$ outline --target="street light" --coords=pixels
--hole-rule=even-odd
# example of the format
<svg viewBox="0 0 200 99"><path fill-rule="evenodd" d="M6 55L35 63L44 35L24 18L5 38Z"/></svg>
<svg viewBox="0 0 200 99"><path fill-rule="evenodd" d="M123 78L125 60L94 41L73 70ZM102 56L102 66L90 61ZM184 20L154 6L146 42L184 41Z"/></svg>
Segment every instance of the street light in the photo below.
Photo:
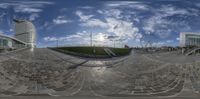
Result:
<svg viewBox="0 0 200 99"><path fill-rule="evenodd" d="M56 43L57 49L58 47L58 40L57 38Z"/></svg>
<svg viewBox="0 0 200 99"><path fill-rule="evenodd" d="M93 38L92 40L93 36L92 31L90 34L90 45L92 48L93 44L92 46L93 42ZM95 46L93 48L93 53L96 53Z"/></svg>
<svg viewBox="0 0 200 99"><path fill-rule="evenodd" d="M123 43L122 42L126 39L118 39L118 41L120 41L122 45L121 46L123 49Z"/></svg>
<svg viewBox="0 0 200 99"><path fill-rule="evenodd" d="M93 36L91 31L90 36L90 45L92 48L92 36Z"/></svg>
<svg viewBox="0 0 200 99"><path fill-rule="evenodd" d="M111 41L113 41L114 45L114 49L115 47L115 42L116 38L120 37L118 36L110 36L106 37Z"/></svg>

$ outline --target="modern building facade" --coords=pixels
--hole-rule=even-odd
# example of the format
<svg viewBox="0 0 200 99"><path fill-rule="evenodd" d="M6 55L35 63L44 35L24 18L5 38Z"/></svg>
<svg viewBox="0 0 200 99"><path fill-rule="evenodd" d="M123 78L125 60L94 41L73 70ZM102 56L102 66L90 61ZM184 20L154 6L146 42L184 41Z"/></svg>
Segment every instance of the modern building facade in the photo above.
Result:
<svg viewBox="0 0 200 99"><path fill-rule="evenodd" d="M35 46L36 32L35 27L30 21L24 20L18 20L14 19L15 25L15 33L14 37L9 36L5 35L4 35L0 33L0 52L5 50L12 49L10 50L15 49L19 49L25 47L27 47L34 48Z"/></svg>
<svg viewBox="0 0 200 99"><path fill-rule="evenodd" d="M25 20L18 20L14 19L15 25L15 38L24 42L30 47L33 48L35 47L36 34L36 30L34 25L29 21Z"/></svg>
<svg viewBox="0 0 200 99"><path fill-rule="evenodd" d="M26 43L22 41L12 37L1 34L0 35L0 50L13 49L18 49L26 46Z"/></svg>
<svg viewBox="0 0 200 99"><path fill-rule="evenodd" d="M181 47L194 46L200 46L200 33L196 33L186 32L182 32L184 33L180 33L180 45Z"/></svg>

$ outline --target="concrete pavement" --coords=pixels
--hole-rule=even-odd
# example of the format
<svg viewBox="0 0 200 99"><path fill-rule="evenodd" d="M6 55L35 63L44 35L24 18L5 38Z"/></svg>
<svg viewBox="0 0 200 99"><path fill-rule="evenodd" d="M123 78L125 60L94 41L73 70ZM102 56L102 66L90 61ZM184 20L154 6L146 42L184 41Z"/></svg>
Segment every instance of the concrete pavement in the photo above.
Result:
<svg viewBox="0 0 200 99"><path fill-rule="evenodd" d="M197 61L193 62L186 62L187 64L179 62L177 63L165 58L166 54L143 54L133 53L129 56L116 59L98 60L94 60L79 58L68 55L63 54L49 49L43 48L38 48L33 50L23 50L16 53L5 54L0 56L1 61L0 62L0 97L8 96L15 97L35 96L50 97L50 96L62 98L63 97L108 97L106 98L115 97L132 97L139 98L146 97L155 98L153 97L162 98L169 98L171 97L176 98L183 97L177 94L182 93L186 82L186 77L189 73L191 75L188 77L193 77L192 81L196 83L189 82L191 86L195 87L199 86L200 77L197 75L200 74L198 70L199 66ZM195 75L190 72L185 71L195 71ZM194 98L200 95L198 94L194 96L189 96ZM196 87L195 92L200 91ZM191 66L192 65L190 69L185 67ZM158 55L161 58L157 58Z"/></svg>

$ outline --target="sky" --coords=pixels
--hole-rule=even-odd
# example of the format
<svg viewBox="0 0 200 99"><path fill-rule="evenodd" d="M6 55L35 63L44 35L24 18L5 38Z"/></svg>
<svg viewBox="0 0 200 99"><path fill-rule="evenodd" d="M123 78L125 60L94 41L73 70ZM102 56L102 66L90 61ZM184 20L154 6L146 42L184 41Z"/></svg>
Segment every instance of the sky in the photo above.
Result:
<svg viewBox="0 0 200 99"><path fill-rule="evenodd" d="M14 22L12 21L14 18L19 19L24 19L32 21L36 28L37 32L37 47L44 47L57 46L57 41L60 46L69 46L90 45L91 37L94 46L114 46L114 42L117 47L121 47L125 44L131 46L145 46L149 44L153 46L179 46L179 36L180 32L200 32L200 0L132 0L124 1L126 0L119 1L121 0L0 0L0 33L11 36L15 35L14 34Z"/></svg>

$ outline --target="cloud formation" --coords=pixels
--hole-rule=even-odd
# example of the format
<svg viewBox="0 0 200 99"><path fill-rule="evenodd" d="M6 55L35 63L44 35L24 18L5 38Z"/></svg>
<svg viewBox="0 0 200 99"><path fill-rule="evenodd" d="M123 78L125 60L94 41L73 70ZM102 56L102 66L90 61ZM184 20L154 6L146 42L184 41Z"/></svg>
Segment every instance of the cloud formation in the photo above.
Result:
<svg viewBox="0 0 200 99"><path fill-rule="evenodd" d="M33 21L37 18L41 16L38 15L40 14L34 13L29 16L29 20Z"/></svg>
<svg viewBox="0 0 200 99"><path fill-rule="evenodd" d="M130 22L126 21L118 18L120 17L118 16L121 16L121 12L122 11L114 9L119 12L118 13L117 15L116 12L112 11L109 13L116 13L114 14L109 14L112 16L105 16L105 21L99 20L101 19L94 18L94 15L84 15L82 11L78 11L77 10L76 15L79 16L81 22L80 24L81 26L94 27L98 27L103 28L108 32L105 34L111 34L109 35L113 34L119 37L120 38L132 39L137 37L138 38L142 36L140 35L142 34L138 33L139 31L137 27L136 28L132 22ZM104 15L108 15L108 12L107 11L97 10L97 12ZM139 34L140 36L138 36Z"/></svg>
<svg viewBox="0 0 200 99"><path fill-rule="evenodd" d="M2 2L1 1L0 8L5 9L9 9L7 8L11 7L13 8L15 12L28 13L35 13L44 11L41 9L45 7L44 6L48 5L52 5L53 3L54 2L44 1L27 1L11 0L7 0Z"/></svg>
<svg viewBox="0 0 200 99"><path fill-rule="evenodd" d="M53 19L53 23L58 24L64 24L72 22L72 20L68 20L64 17L66 16L57 16L57 18Z"/></svg>
<svg viewBox="0 0 200 99"><path fill-rule="evenodd" d="M83 32L78 32L73 34L64 36L62 37L56 37L50 36L52 37L48 36L43 38L44 41L47 42L54 42L59 41L61 43L70 44L68 43L75 42L72 44L79 45L86 45L88 46L90 44L91 40L91 33L90 33L86 31L81 31ZM108 45L112 42L109 41L109 39L107 39L107 35L104 33L98 32L100 33L93 33L92 40L93 43L94 41L94 45L103 46Z"/></svg>

